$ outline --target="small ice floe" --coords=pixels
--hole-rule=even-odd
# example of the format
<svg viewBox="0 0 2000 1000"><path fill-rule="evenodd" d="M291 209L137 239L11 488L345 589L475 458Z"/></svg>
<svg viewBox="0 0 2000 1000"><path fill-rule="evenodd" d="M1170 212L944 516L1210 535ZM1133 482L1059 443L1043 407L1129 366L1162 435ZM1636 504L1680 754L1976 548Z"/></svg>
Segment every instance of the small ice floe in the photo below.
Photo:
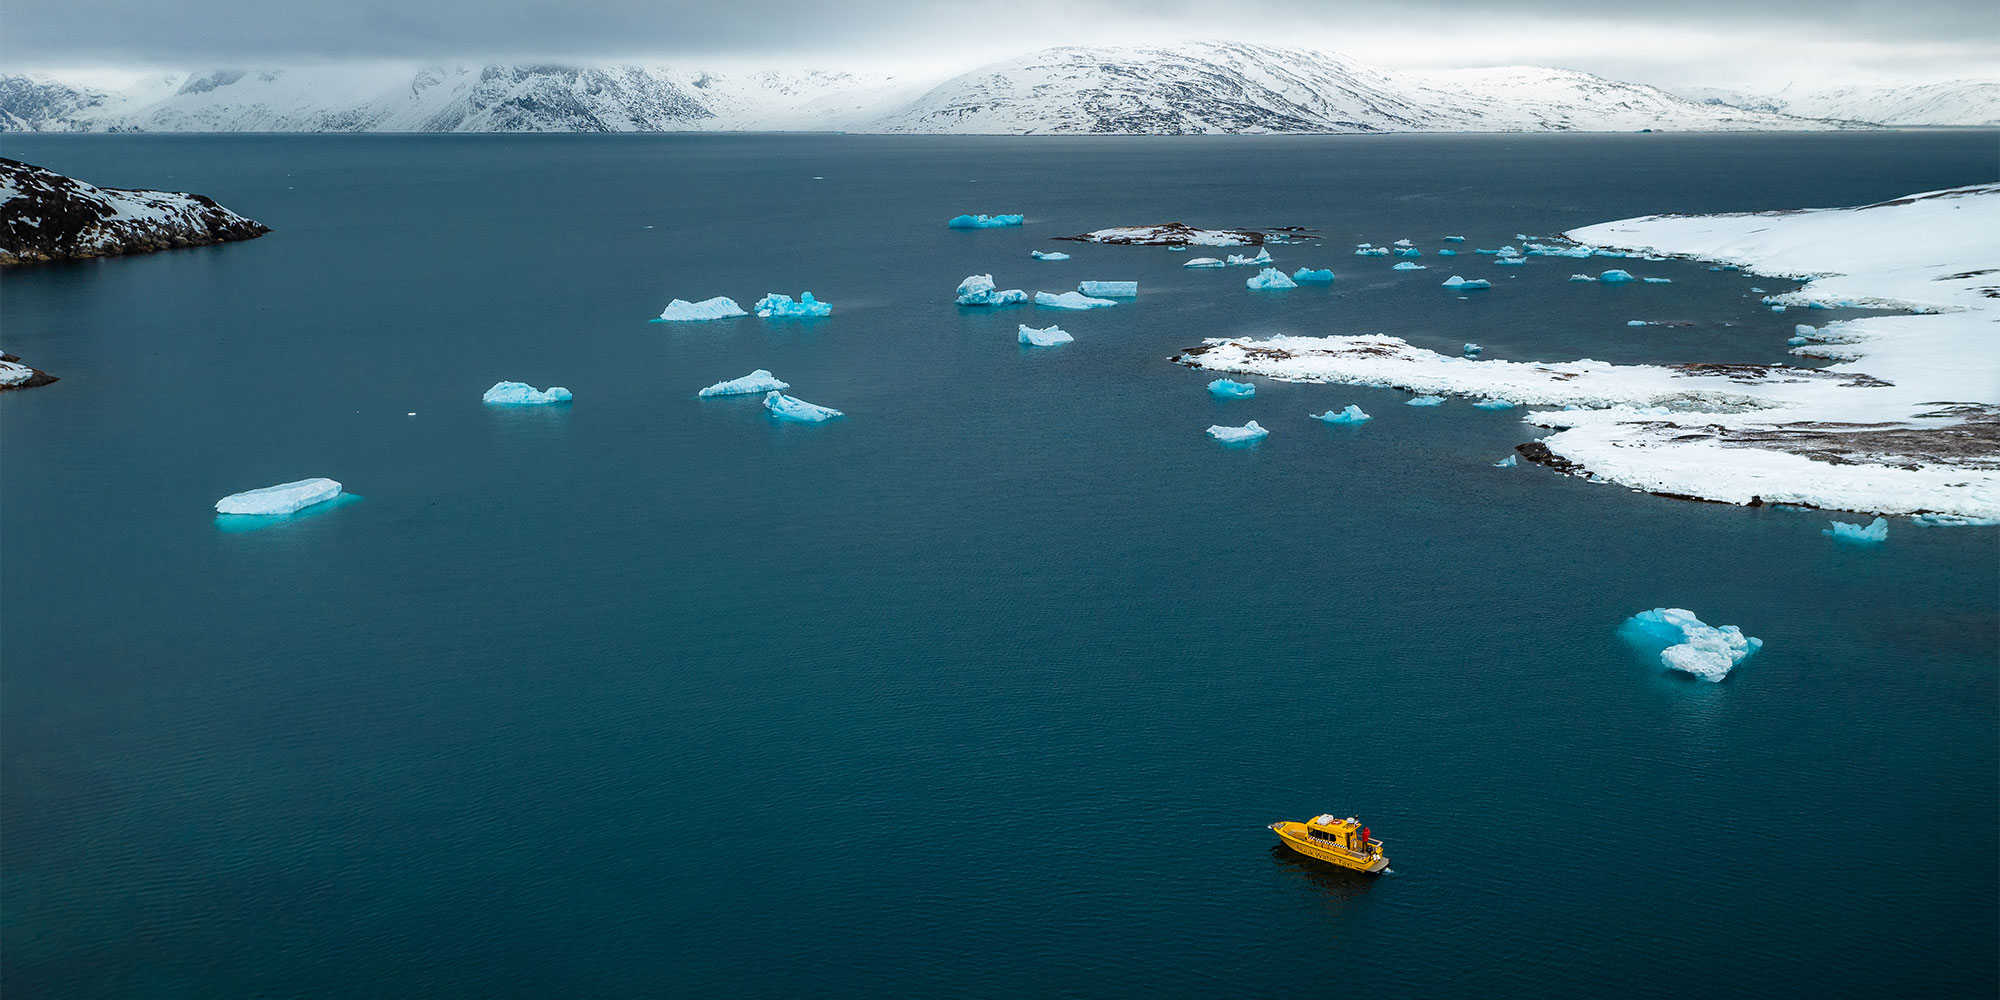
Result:
<svg viewBox="0 0 2000 1000"><path fill-rule="evenodd" d="M1439 406L1445 402L1445 397L1432 395L1420 395L1406 401L1406 405L1417 406Z"/></svg>
<svg viewBox="0 0 2000 1000"><path fill-rule="evenodd" d="M980 214L978 215L960 215L948 221L948 227L958 229L977 229L1022 226L1025 217L1020 214L1011 214L992 215Z"/></svg>
<svg viewBox="0 0 2000 1000"><path fill-rule="evenodd" d="M1672 279L1655 277L1646 277L1642 279L1644 283L1662 284L1667 283L1672 283Z"/></svg>
<svg viewBox="0 0 2000 1000"><path fill-rule="evenodd" d="M1928 527L2000 526L2000 519L1936 513L1924 513L1911 516L1912 523L1918 526Z"/></svg>
<svg viewBox="0 0 2000 1000"><path fill-rule="evenodd" d="M1018 330L1018 340L1020 344L1037 347L1050 347L1072 342L1074 338L1058 326L1054 325L1038 329L1022 324Z"/></svg>
<svg viewBox="0 0 2000 1000"><path fill-rule="evenodd" d="M1830 521L1831 527L1822 531L1823 534L1840 540L1861 543L1878 543L1886 541L1888 530L1887 519L1879 516L1866 526L1838 521Z"/></svg>
<svg viewBox="0 0 2000 1000"><path fill-rule="evenodd" d="M1786 345L1795 347L1805 345L1809 342L1808 338L1800 336L1793 336L1786 341Z"/></svg>
<svg viewBox="0 0 2000 1000"><path fill-rule="evenodd" d="M1388 256L1390 252L1388 248L1384 247L1371 247L1365 245L1356 249L1354 253L1359 256Z"/></svg>
<svg viewBox="0 0 2000 1000"><path fill-rule="evenodd" d="M957 288L956 304L964 306L1002 306L1022 303L1027 300L1026 292L1019 289L1000 290L996 288L992 275L968 275Z"/></svg>
<svg viewBox="0 0 2000 1000"><path fill-rule="evenodd" d="M700 390L697 396L708 397L774 392L790 388L789 384L775 378L769 370L758 369L748 375L734 379L716 383Z"/></svg>
<svg viewBox="0 0 2000 1000"><path fill-rule="evenodd" d="M1434 251L1441 256L1454 256L1458 255L1458 251L1451 249L1445 248Z"/></svg>
<svg viewBox="0 0 2000 1000"><path fill-rule="evenodd" d="M1246 287L1255 290L1281 290L1297 288L1296 282L1278 269L1268 267L1261 270L1260 273L1246 280Z"/></svg>
<svg viewBox="0 0 2000 1000"><path fill-rule="evenodd" d="M1223 260L1211 257L1198 257L1186 261L1182 266L1188 268L1198 268L1221 267L1227 266Z"/></svg>
<svg viewBox="0 0 2000 1000"><path fill-rule="evenodd" d="M1609 284L1633 282L1635 279L1633 275L1623 269L1613 269L1602 272L1597 279L1601 282Z"/></svg>
<svg viewBox="0 0 2000 1000"><path fill-rule="evenodd" d="M1751 293L1756 293L1760 294L1765 293L1766 290L1760 287L1753 286L1749 289Z"/></svg>
<svg viewBox="0 0 2000 1000"><path fill-rule="evenodd" d="M1235 254L1227 256L1226 264L1233 266L1256 266L1267 265L1273 261L1266 249L1261 247L1255 257Z"/></svg>
<svg viewBox="0 0 2000 1000"><path fill-rule="evenodd" d="M1449 242L1464 242L1465 238L1462 236L1447 236L1442 239Z"/></svg>
<svg viewBox="0 0 2000 1000"><path fill-rule="evenodd" d="M1032 250L1031 255L1034 259L1044 261L1059 261L1071 259L1071 255L1061 252L1047 252L1036 250Z"/></svg>
<svg viewBox="0 0 2000 1000"><path fill-rule="evenodd" d="M842 411L806 402L773 390L765 395L764 406L775 418L794 422L817 423L844 416Z"/></svg>
<svg viewBox="0 0 2000 1000"><path fill-rule="evenodd" d="M525 383L504 381L496 384L482 395L482 402L489 404L512 405L538 405L570 402L573 394L565 387L553 386L546 390L537 390Z"/></svg>
<svg viewBox="0 0 2000 1000"><path fill-rule="evenodd" d="M1514 454L1510 454L1500 461L1493 463L1493 467L1502 467L1500 468L1514 467L1518 465L1518 456Z"/></svg>
<svg viewBox="0 0 2000 1000"><path fill-rule="evenodd" d="M1649 325L1648 321L1640 320L1629 320L1624 324L1628 327L1643 327Z"/></svg>
<svg viewBox="0 0 2000 1000"><path fill-rule="evenodd" d="M1469 357L1483 353L1483 347L1478 344L1469 342L1463 345L1462 352L1465 356Z"/></svg>
<svg viewBox="0 0 2000 1000"><path fill-rule="evenodd" d="M1340 411L1329 410L1322 414L1312 415L1314 418L1330 424L1359 424L1373 418L1360 409L1358 405L1350 404Z"/></svg>
<svg viewBox="0 0 2000 1000"><path fill-rule="evenodd" d="M1675 608L1657 608L1632 615L1621 628L1621 633L1630 641L1644 649L1658 652L1663 666L1688 673L1704 681L1721 682L1738 663L1762 647L1761 639L1744 636L1737 626L1711 627L1687 610Z"/></svg>
<svg viewBox="0 0 2000 1000"><path fill-rule="evenodd" d="M1138 293L1138 283L1134 281L1106 281L1086 280L1080 282L1077 290L1084 295L1100 298L1135 298Z"/></svg>
<svg viewBox="0 0 2000 1000"><path fill-rule="evenodd" d="M1491 287L1491 281L1484 279L1466 279L1458 275L1454 275L1441 284L1445 289L1464 290L1486 289Z"/></svg>
<svg viewBox="0 0 2000 1000"><path fill-rule="evenodd" d="M1494 263L1497 265L1518 266L1524 266L1526 262L1526 258L1518 256L1503 256L1495 259Z"/></svg>
<svg viewBox="0 0 2000 1000"><path fill-rule="evenodd" d="M1403 248L1407 248L1413 246L1413 241L1406 238L1394 241L1394 246Z"/></svg>
<svg viewBox="0 0 2000 1000"><path fill-rule="evenodd" d="M697 302L675 298L654 322L682 322L705 321L739 317L749 315L731 297L719 296Z"/></svg>
<svg viewBox="0 0 2000 1000"><path fill-rule="evenodd" d="M1295 283L1330 283L1334 281L1334 275L1331 269L1313 269L1301 267L1290 276Z"/></svg>
<svg viewBox="0 0 2000 1000"><path fill-rule="evenodd" d="M1217 441L1226 444L1249 444L1260 440L1268 435L1268 430L1260 426L1254 419L1240 427L1213 425L1207 428L1206 433Z"/></svg>
<svg viewBox="0 0 2000 1000"><path fill-rule="evenodd" d="M1783 304L1772 304L1769 309L1775 313L1782 313L1786 311L1787 307Z"/></svg>
<svg viewBox="0 0 2000 1000"><path fill-rule="evenodd" d="M1392 270L1399 271L1410 271L1427 269L1426 265L1417 264L1410 261L1402 261L1393 266Z"/></svg>
<svg viewBox="0 0 2000 1000"><path fill-rule="evenodd" d="M1208 383L1207 387L1210 393L1219 398L1248 398L1254 396L1256 390L1253 384L1239 382L1224 378L1220 378Z"/></svg>
<svg viewBox="0 0 2000 1000"><path fill-rule="evenodd" d="M1072 310L1083 310L1114 306L1118 304L1115 300L1092 297L1073 291L1056 294L1038 290L1035 296L1035 304L1039 307Z"/></svg>
<svg viewBox="0 0 2000 1000"><path fill-rule="evenodd" d="M1516 404L1508 400L1493 398L1479 400L1473 404L1477 408L1491 410L1512 409Z"/></svg>
<svg viewBox="0 0 2000 1000"><path fill-rule="evenodd" d="M310 506L333 500L341 495L342 486L339 482L325 478L313 478L252 490L224 497L215 504L215 511L224 514L275 516L289 514Z"/></svg>
<svg viewBox="0 0 2000 1000"><path fill-rule="evenodd" d="M1592 275L1579 273L1573 273L1568 280L1572 282L1596 282L1598 279Z"/></svg>
<svg viewBox="0 0 2000 1000"><path fill-rule="evenodd" d="M824 317L831 314L832 304L816 300L810 291L801 292L800 299L796 302L788 295L777 293L769 293L754 305L755 315L765 318L801 318Z"/></svg>
<svg viewBox="0 0 2000 1000"><path fill-rule="evenodd" d="M1396 255L1408 258L1419 257L1423 256L1421 250L1414 248L1404 248L1396 251Z"/></svg>

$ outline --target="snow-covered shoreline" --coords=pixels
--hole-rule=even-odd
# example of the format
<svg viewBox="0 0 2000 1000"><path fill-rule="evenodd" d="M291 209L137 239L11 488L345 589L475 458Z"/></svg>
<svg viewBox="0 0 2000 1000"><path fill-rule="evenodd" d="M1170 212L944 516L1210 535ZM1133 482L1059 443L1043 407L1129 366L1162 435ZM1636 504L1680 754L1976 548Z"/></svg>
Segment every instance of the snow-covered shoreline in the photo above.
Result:
<svg viewBox="0 0 2000 1000"><path fill-rule="evenodd" d="M1732 264L1749 273L1805 279L1802 289L1772 298L1774 305L1849 304L1909 310L1904 314L1843 321L1813 330L1794 354L1841 359L1823 369L1735 365L1614 365L1586 360L1547 364L1447 357L1384 335L1210 340L1177 359L1193 367L1299 381L1376 385L1420 393L1503 399L1532 406L1575 407L1530 412L1526 422L1558 431L1522 453L1556 467L1648 492L1731 503L1784 503L1888 514L1938 513L1977 518L2000 518L2000 183L1919 194L1871 206L1715 216L1653 216L1586 227L1565 234L1584 245Z"/></svg>
<svg viewBox="0 0 2000 1000"><path fill-rule="evenodd" d="M268 227L224 208L204 195L145 190L100 188L31 164L0 157L0 266L141 252L250 239L269 233Z"/></svg>

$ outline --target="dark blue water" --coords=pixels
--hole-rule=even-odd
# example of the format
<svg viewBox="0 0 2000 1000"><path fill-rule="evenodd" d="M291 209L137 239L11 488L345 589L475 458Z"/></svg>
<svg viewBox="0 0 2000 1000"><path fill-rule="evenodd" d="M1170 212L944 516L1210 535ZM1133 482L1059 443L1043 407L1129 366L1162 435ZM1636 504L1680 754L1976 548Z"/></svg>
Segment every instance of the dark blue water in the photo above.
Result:
<svg viewBox="0 0 2000 1000"><path fill-rule="evenodd" d="M1860 203L2000 176L1992 133L1052 140L824 137L6 137L4 153L104 184L200 190L276 229L255 242L10 272L0 282L0 344L63 381L0 396L0 934L7 996L1245 996L1325 988L1391 996L1982 995L1995 991L2000 888L2000 530L1893 527L1887 545L1861 549L1822 538L1823 513L1686 503L1493 462L1540 433L1511 412L1403 407L1403 393L1261 381L1255 400L1218 403L1167 357L1212 335L1388 332L1440 350L1477 340L1491 358L1776 362L1796 315L1772 316L1749 289L1790 286L1673 261L1630 266L1674 285L1569 285L1569 259L1503 269L1478 256L1400 276L1349 245L1464 234L1466 250L1635 214ZM1281 267L1332 266L1335 286L1249 294L1243 269L1184 271L1170 251L1047 243L1097 226L1164 221L1321 227L1329 247L1275 247ZM1742 627L1767 645L1719 686L1670 675L1615 636L1625 615L1664 604ZM1368 880L1279 852L1264 824L1326 811L1361 815L1389 846L1394 873ZM989 271L1005 286L1065 290L1082 278L1140 280L1137 302L1092 314L959 311L949 300L960 277ZM323 474L364 499L254 531L221 531L210 508L225 493ZM822 322L647 325L669 299L809 290L837 308ZM752 399L696 400L696 388L764 366L848 418L818 427L774 424ZM571 387L572 407L503 411L478 401L501 378ZM1274 432L1254 449L1222 450L1201 429L1254 418ZM1014 324L1057 320L1077 341L1052 351L1019 348ZM1019 211L1022 230L947 231L952 214ZM1304 418L1354 401L1377 418L1355 429ZM1453 272L1496 282L1463 299L1436 287Z"/></svg>

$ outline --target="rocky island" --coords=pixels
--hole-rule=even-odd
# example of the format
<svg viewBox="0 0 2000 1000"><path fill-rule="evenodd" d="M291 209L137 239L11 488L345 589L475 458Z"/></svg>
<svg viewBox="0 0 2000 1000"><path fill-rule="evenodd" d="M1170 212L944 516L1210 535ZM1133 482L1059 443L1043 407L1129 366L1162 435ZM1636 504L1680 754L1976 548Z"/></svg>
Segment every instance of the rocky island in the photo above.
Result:
<svg viewBox="0 0 2000 1000"><path fill-rule="evenodd" d="M256 238L270 231L268 227L230 211L204 195L143 190L99 188L40 167L0 157L0 266L143 252Z"/></svg>

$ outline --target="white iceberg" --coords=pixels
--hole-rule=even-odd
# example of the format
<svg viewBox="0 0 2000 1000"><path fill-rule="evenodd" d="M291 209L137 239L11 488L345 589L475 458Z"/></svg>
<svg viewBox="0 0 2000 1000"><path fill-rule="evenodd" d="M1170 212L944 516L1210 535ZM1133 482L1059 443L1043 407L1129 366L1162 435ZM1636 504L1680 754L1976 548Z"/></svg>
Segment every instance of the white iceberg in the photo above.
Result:
<svg viewBox="0 0 2000 1000"><path fill-rule="evenodd" d="M1182 266L1188 268L1197 268L1220 267L1226 266L1223 260L1210 257L1201 257L1188 260Z"/></svg>
<svg viewBox="0 0 2000 1000"><path fill-rule="evenodd" d="M1137 281L1106 281L1087 280L1080 282L1077 290L1084 295L1099 298L1134 298L1138 295Z"/></svg>
<svg viewBox="0 0 2000 1000"><path fill-rule="evenodd" d="M1672 283L1672 279L1655 277L1644 277L1642 283L1655 283L1657 284Z"/></svg>
<svg viewBox="0 0 2000 1000"><path fill-rule="evenodd" d="M1518 459L1517 455L1511 454L1505 458L1497 462L1493 463L1494 467L1514 467L1518 465Z"/></svg>
<svg viewBox="0 0 2000 1000"><path fill-rule="evenodd" d="M1413 246L1413 241L1406 238L1394 241L1394 246L1406 248Z"/></svg>
<svg viewBox="0 0 2000 1000"><path fill-rule="evenodd" d="M772 392L790 388L789 384L775 378L769 370L758 369L748 375L734 379L716 383L700 390L697 396L708 397Z"/></svg>
<svg viewBox="0 0 2000 1000"><path fill-rule="evenodd" d="M995 286L992 275L968 275L957 288L956 304L966 306L1002 306L1022 303L1027 300L1026 292L1019 289L998 290Z"/></svg>
<svg viewBox="0 0 2000 1000"><path fill-rule="evenodd" d="M1649 325L1648 321L1640 320L1628 320L1625 325L1629 327L1643 327ZM1802 343L1804 341L1798 341Z"/></svg>
<svg viewBox="0 0 2000 1000"><path fill-rule="evenodd" d="M1602 272L1597 279L1602 283L1625 283L1635 281L1634 276L1628 272L1621 269L1615 269Z"/></svg>
<svg viewBox="0 0 2000 1000"><path fill-rule="evenodd" d="M1495 265L1518 266L1524 266L1526 262L1525 257L1511 256L1499 257L1494 260Z"/></svg>
<svg viewBox="0 0 2000 1000"><path fill-rule="evenodd" d="M1402 261L1393 266L1392 270L1401 271L1410 271L1427 269L1426 265L1417 264L1410 261Z"/></svg>
<svg viewBox="0 0 2000 1000"><path fill-rule="evenodd" d="M1314 418L1330 424L1357 424L1372 419L1370 415L1361 410L1358 405L1350 404L1340 411L1328 410L1325 414L1312 415Z"/></svg>
<svg viewBox="0 0 2000 1000"><path fill-rule="evenodd" d="M718 296L698 302L692 302L682 299L674 299L654 322L694 322L739 317L749 315L731 297Z"/></svg>
<svg viewBox="0 0 2000 1000"><path fill-rule="evenodd" d="M1675 608L1657 608L1631 616L1620 629L1627 639L1648 650L1657 650L1664 667L1689 673L1705 681L1721 682L1738 663L1762 647L1761 639L1744 636L1737 626L1712 627L1702 622L1689 610Z"/></svg>
<svg viewBox="0 0 2000 1000"><path fill-rule="evenodd" d="M1259 266L1271 263L1272 259L1265 248L1260 248L1258 253L1253 257L1232 254L1227 257L1226 264L1234 266Z"/></svg>
<svg viewBox="0 0 2000 1000"><path fill-rule="evenodd" d="M1333 272L1329 269L1313 269L1301 267L1291 275L1293 281L1299 283L1330 283L1335 280Z"/></svg>
<svg viewBox="0 0 2000 1000"><path fill-rule="evenodd" d="M764 406L773 416L783 420L798 422L817 423L844 416L842 411L806 402L773 390L765 396Z"/></svg>
<svg viewBox="0 0 2000 1000"><path fill-rule="evenodd" d="M1388 248L1384 247L1373 247L1363 246L1356 249L1354 253L1359 256L1388 256L1390 252Z"/></svg>
<svg viewBox="0 0 2000 1000"><path fill-rule="evenodd" d="M1018 331L1018 340L1021 344L1039 347L1048 347L1073 342L1073 337L1056 325L1038 329L1021 324Z"/></svg>
<svg viewBox="0 0 2000 1000"><path fill-rule="evenodd" d="M1453 275L1446 281L1441 286L1448 289L1461 290L1486 289L1491 287L1491 282L1486 279L1466 279L1458 275Z"/></svg>
<svg viewBox="0 0 2000 1000"><path fill-rule="evenodd" d="M1886 541L1888 530L1887 519L1879 516L1866 526L1851 523L1836 521L1830 521L1831 528L1823 529L1823 534L1840 540L1863 543L1877 543Z"/></svg>
<svg viewBox="0 0 2000 1000"><path fill-rule="evenodd" d="M1057 294L1038 290L1035 296L1035 304L1039 307L1072 310L1083 310L1114 306L1119 304L1113 300L1090 297L1074 291Z"/></svg>
<svg viewBox="0 0 2000 1000"><path fill-rule="evenodd" d="M1246 280L1246 287L1255 290L1280 290L1296 288L1296 283L1279 269L1266 267L1258 274Z"/></svg>
<svg viewBox="0 0 2000 1000"><path fill-rule="evenodd" d="M227 514L258 515L268 516L289 514L310 506L332 500L341 495L342 486L339 482L325 478L313 478L267 487L230 495L215 503L216 512Z"/></svg>
<svg viewBox="0 0 2000 1000"><path fill-rule="evenodd" d="M1256 421L1252 420L1240 427L1216 425L1208 427L1206 433L1216 440L1225 444L1242 444L1255 442L1268 435L1268 430L1264 429Z"/></svg>
<svg viewBox="0 0 2000 1000"><path fill-rule="evenodd" d="M518 382L504 381L496 384L482 395L482 402L489 404L514 405L535 405L569 402L573 399L570 390L559 386L553 386L544 391L538 390L527 384Z"/></svg>
<svg viewBox="0 0 2000 1000"><path fill-rule="evenodd" d="M1462 236L1447 236L1442 239L1451 242L1464 242L1465 238Z"/></svg>
<svg viewBox="0 0 2000 1000"><path fill-rule="evenodd" d="M1588 274L1574 273L1567 279L1572 282L1596 282L1598 279L1594 276Z"/></svg>
<svg viewBox="0 0 2000 1000"><path fill-rule="evenodd" d="M1221 378L1208 383L1207 387L1211 394L1220 398L1248 398L1254 396L1256 388L1253 384L1238 382L1225 378Z"/></svg>
<svg viewBox="0 0 2000 1000"><path fill-rule="evenodd" d="M1030 253L1034 259L1044 261L1061 261L1071 259L1071 255L1061 252L1047 252L1035 250Z"/></svg>
<svg viewBox="0 0 2000 1000"><path fill-rule="evenodd" d="M1023 224L1024 216L1020 214L1012 214L992 215L980 214L978 215L960 215L949 220L947 224L949 228L968 229L977 229L1019 226Z"/></svg>
<svg viewBox="0 0 2000 1000"><path fill-rule="evenodd" d="M801 318L824 317L831 314L831 304L816 300L810 291L801 293L800 299L795 303L789 295L777 293L768 294L756 303L754 309L756 315L765 318Z"/></svg>

